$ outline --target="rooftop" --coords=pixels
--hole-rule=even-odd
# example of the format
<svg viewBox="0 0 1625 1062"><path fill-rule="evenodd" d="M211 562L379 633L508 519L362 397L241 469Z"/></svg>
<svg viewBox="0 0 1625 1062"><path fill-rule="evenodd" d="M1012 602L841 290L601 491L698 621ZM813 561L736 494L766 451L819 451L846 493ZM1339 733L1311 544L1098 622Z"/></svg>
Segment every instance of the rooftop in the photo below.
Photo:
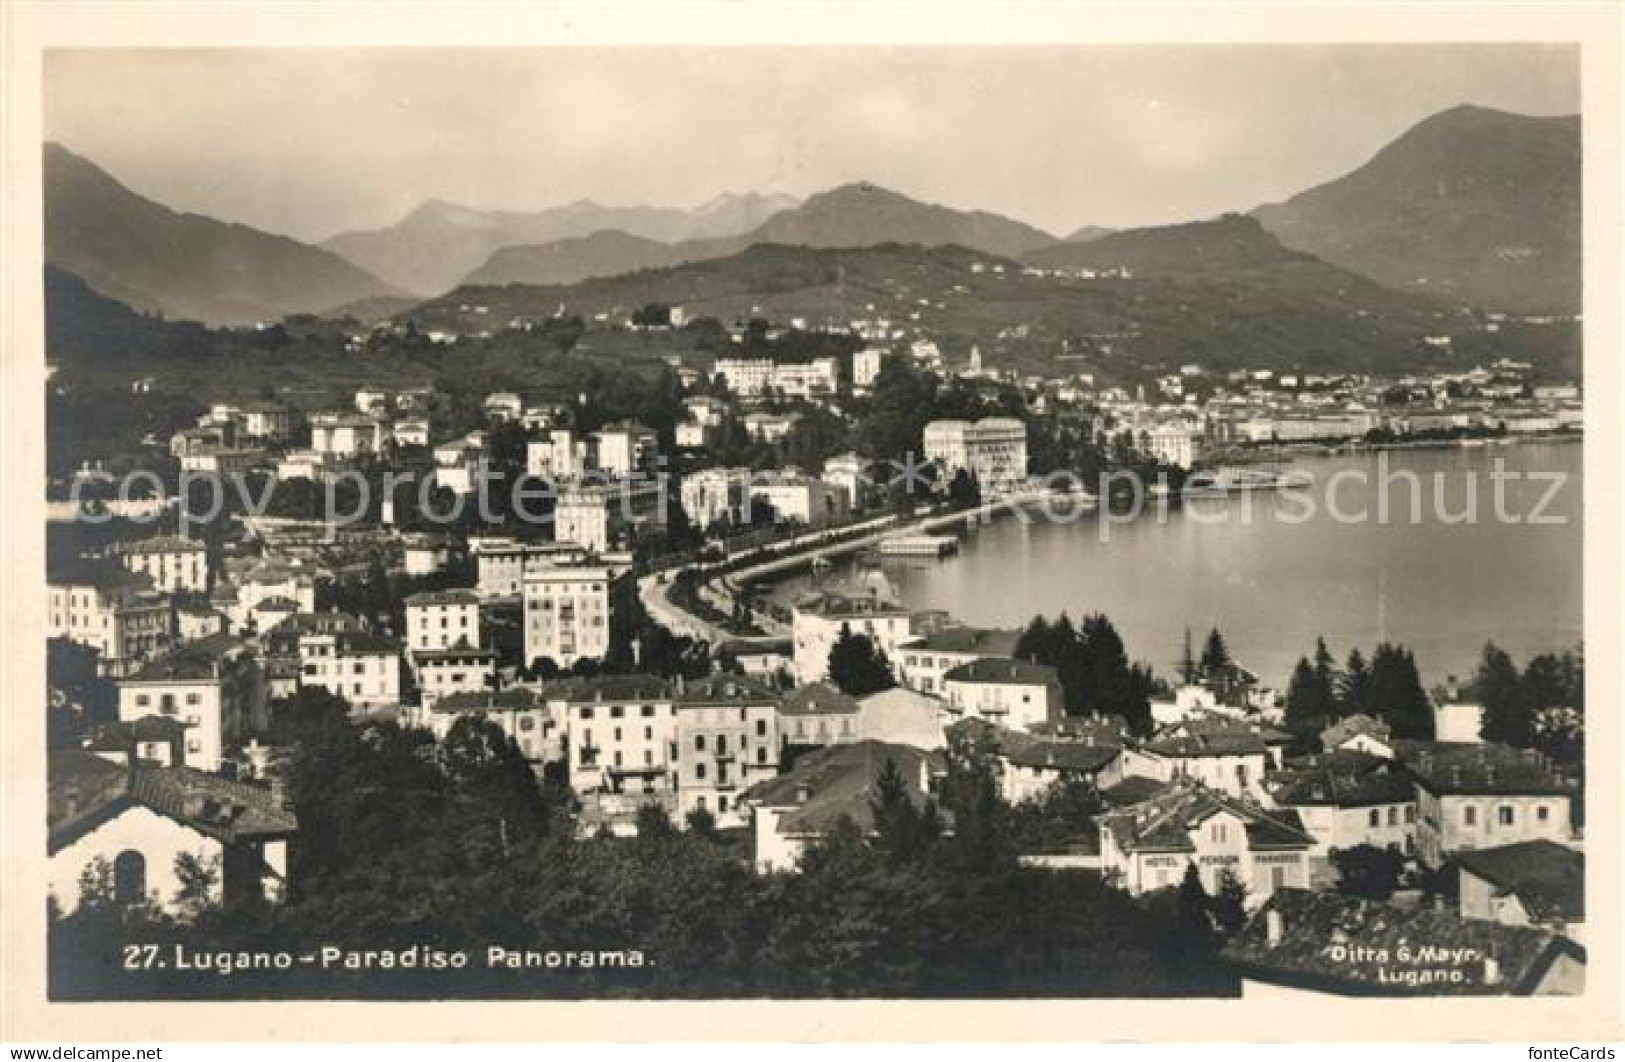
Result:
<svg viewBox="0 0 1625 1062"><path fill-rule="evenodd" d="M220 676L221 666L229 658L246 647L246 643L225 633L215 633L200 639L189 641L148 663L123 681L133 683L156 682L185 682L214 680Z"/></svg>
<svg viewBox="0 0 1625 1062"><path fill-rule="evenodd" d="M1306 849L1315 844L1296 813L1289 810L1267 810L1200 785L1185 784L1175 786L1144 801L1103 814L1099 820L1102 827L1112 833L1119 847L1125 851L1148 850L1190 852L1196 849L1189 833L1203 822L1217 814L1230 814L1243 821L1250 848Z"/></svg>
<svg viewBox="0 0 1625 1062"><path fill-rule="evenodd" d="M1354 807L1410 802L1415 798L1413 779L1403 767L1379 756L1352 750L1335 750L1294 761L1284 769L1266 776L1265 784L1273 799L1280 805Z"/></svg>
<svg viewBox="0 0 1625 1062"><path fill-rule="evenodd" d="M1497 887L1496 896L1516 896L1533 920L1541 922L1583 922L1585 913L1585 855L1549 840L1534 840L1496 847L1458 852L1453 858L1461 868Z"/></svg>
<svg viewBox="0 0 1625 1062"><path fill-rule="evenodd" d="M1287 744L1291 739L1291 735L1259 723L1217 715L1189 718L1163 728L1145 746L1146 751L1161 756L1188 757L1263 754L1272 746Z"/></svg>
<svg viewBox="0 0 1625 1062"><path fill-rule="evenodd" d="M942 676L945 682L1027 685L1058 685L1058 674L1055 668L1009 657L989 657L966 662L951 669Z"/></svg>
<svg viewBox="0 0 1625 1062"><path fill-rule="evenodd" d="M174 535L165 535L124 543L119 547L122 553L141 554L173 552L193 552L202 553L208 551L203 542Z"/></svg>
<svg viewBox="0 0 1625 1062"><path fill-rule="evenodd" d="M842 816L849 817L860 829L867 831L873 827L872 801L877 794L877 782L888 759L894 763L914 804L922 807L929 797L924 780L937 769L938 757L910 746L870 740L820 749L800 758L790 772L754 785L744 794L743 799L765 807L788 808L779 818L779 831L788 834L818 834L829 830Z"/></svg>
<svg viewBox="0 0 1625 1062"><path fill-rule="evenodd" d="M686 682L677 697L677 704L691 706L714 705L779 705L780 693L758 680L743 676L720 673Z"/></svg>
<svg viewBox="0 0 1625 1062"><path fill-rule="evenodd" d="M947 627L903 643L900 648L908 650L955 653L977 653L989 656L1008 657L1013 654L1022 632L1018 630L993 629L972 627Z"/></svg>
<svg viewBox="0 0 1625 1062"><path fill-rule="evenodd" d="M818 682L795 689L784 700L780 709L781 715L808 716L856 714L861 708L858 701L829 683Z"/></svg>
<svg viewBox="0 0 1625 1062"><path fill-rule="evenodd" d="M479 596L471 589L454 588L445 590L421 592L408 596L404 602L407 607L420 607L444 605L479 605Z"/></svg>
<svg viewBox="0 0 1625 1062"><path fill-rule="evenodd" d="M1436 795L1569 795L1573 790L1559 778L1541 754L1534 750L1520 750L1492 742L1449 742L1397 740L1393 744L1398 757L1414 774L1419 784Z"/></svg>
<svg viewBox="0 0 1625 1062"><path fill-rule="evenodd" d="M587 678L571 678L558 681L546 687L544 693L547 700L583 704L611 702L664 701L672 700L672 688L663 679L645 675L612 675Z"/></svg>
<svg viewBox="0 0 1625 1062"><path fill-rule="evenodd" d="M1464 919L1452 913L1422 908L1408 910L1331 892L1278 889L1246 926L1223 948L1222 957L1253 978L1314 990L1353 995L1529 995L1556 959L1565 955L1584 960L1583 950L1549 931ZM1412 956L1420 945L1465 957L1444 967L1447 972L1464 975L1459 981L1447 977L1407 986L1402 975L1431 967L1399 958L1401 951ZM1348 954L1355 945L1366 954L1388 956L1387 960L1349 961ZM1279 936L1272 944L1270 928L1273 923Z"/></svg>

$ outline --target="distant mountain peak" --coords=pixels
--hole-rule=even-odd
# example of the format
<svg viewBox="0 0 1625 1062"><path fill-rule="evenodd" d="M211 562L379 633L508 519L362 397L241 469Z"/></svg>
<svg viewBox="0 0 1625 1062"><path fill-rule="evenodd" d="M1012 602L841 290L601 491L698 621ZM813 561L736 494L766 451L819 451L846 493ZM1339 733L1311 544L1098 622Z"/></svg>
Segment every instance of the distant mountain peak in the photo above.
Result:
<svg viewBox="0 0 1625 1062"><path fill-rule="evenodd" d="M1579 117L1522 115L1464 103L1422 119L1348 174L1279 203L1259 207L1253 214L1285 244L1388 284L1455 302L1514 312L1579 312L1581 301L1581 150Z"/></svg>

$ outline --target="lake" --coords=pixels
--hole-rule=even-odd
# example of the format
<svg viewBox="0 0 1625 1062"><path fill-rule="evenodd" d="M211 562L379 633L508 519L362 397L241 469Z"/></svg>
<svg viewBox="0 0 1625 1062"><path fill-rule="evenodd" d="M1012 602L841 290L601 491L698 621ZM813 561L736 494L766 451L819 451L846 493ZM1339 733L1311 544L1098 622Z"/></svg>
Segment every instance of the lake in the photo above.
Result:
<svg viewBox="0 0 1625 1062"><path fill-rule="evenodd" d="M1480 447L1402 450L1371 454L1298 460L1291 467L1315 479L1308 490L1188 501L1182 506L1150 506L1133 522L1107 524L1095 512L1065 523L1005 516L965 533L959 556L941 561L887 563L885 569L909 606L946 610L964 623L988 626L1019 626L1036 614L1103 612L1113 620L1134 658L1149 661L1165 676L1176 669L1186 627L1198 648L1209 627L1219 626L1237 660L1283 688L1294 664L1322 634L1340 661L1355 644L1367 654L1378 640L1398 641L1413 649L1426 684L1472 673L1485 641L1494 640L1522 663L1529 654L1573 648L1582 635L1582 445L1530 442ZM774 597L791 598L814 581L807 575L777 586ZM1503 478L1501 513L1520 518L1516 524L1496 517L1496 469ZM1406 472L1421 482L1421 506L1413 507ZM854 562L848 558L822 579L845 578ZM1469 497L1476 500L1477 520L1448 521L1469 511ZM1375 519L1386 497L1386 522Z"/></svg>

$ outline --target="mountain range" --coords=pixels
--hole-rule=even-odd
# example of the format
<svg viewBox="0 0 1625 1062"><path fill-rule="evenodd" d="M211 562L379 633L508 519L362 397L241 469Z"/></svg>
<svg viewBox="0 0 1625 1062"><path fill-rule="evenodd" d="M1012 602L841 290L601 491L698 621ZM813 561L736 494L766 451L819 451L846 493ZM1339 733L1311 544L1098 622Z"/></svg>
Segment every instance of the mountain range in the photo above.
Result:
<svg viewBox="0 0 1625 1062"><path fill-rule="evenodd" d="M341 233L322 242L321 247L397 285L426 296L439 294L452 288L503 248L579 239L604 230L665 244L700 238L733 236L752 230L777 213L796 207L799 201L785 194L723 194L691 210L647 207L611 208L585 200L538 212L480 211L437 200L428 200L396 224L382 229Z"/></svg>
<svg viewBox="0 0 1625 1062"><path fill-rule="evenodd" d="M1413 127L1352 173L1252 213L1285 244L1390 285L1497 310L1575 314L1581 310L1581 132L1579 116L1531 117L1463 105L1440 113Z"/></svg>
<svg viewBox="0 0 1625 1062"><path fill-rule="evenodd" d="M565 284L646 269L731 256L757 244L830 248L871 246L887 243L964 247L1007 258L1055 243L1055 238L1030 226L987 211L961 211L922 202L867 182L856 182L814 195L798 206L778 213L750 231L730 237L691 240L668 244L613 230L548 243L504 247L462 281L466 285Z"/></svg>
<svg viewBox="0 0 1625 1062"><path fill-rule="evenodd" d="M406 293L331 253L285 237L199 215L178 212L131 191L94 164L57 145L46 144L43 155L45 261L76 276L97 291L144 312L216 324L238 324L274 320L291 313L320 313L338 304L366 298L400 296Z"/></svg>
<svg viewBox="0 0 1625 1062"><path fill-rule="evenodd" d="M688 302L683 284L751 264L799 274L787 261L800 250L815 271L839 259L815 251L882 246L954 248L1019 265L1120 268L1160 283L1141 292L1179 298L1204 282L1249 292L1244 305L1261 308L1267 295L1302 297L1328 311L1339 297L1364 312L1395 306L1390 288L1428 297L1442 310L1463 304L1520 312L1571 313L1580 307L1579 123L1577 118L1533 118L1462 106L1420 122L1349 175L1244 216L1115 232L1089 225L1062 239L998 214L925 203L866 182L843 185L799 202L781 195L725 195L692 210L605 207L585 201L537 213L483 212L431 200L389 229L341 234L319 246L167 208L128 189L96 165L54 144L44 149L46 260L98 292L143 312L218 324L239 324L346 308L363 318L400 313L423 297L469 285L482 291L514 284L557 294L596 291L590 281L633 275L624 291L649 291L651 301ZM777 278L731 279L748 311L751 292L773 294ZM727 260L733 265L710 270L682 268ZM765 257L747 253L757 245L775 248ZM647 287L661 277L669 292Z"/></svg>

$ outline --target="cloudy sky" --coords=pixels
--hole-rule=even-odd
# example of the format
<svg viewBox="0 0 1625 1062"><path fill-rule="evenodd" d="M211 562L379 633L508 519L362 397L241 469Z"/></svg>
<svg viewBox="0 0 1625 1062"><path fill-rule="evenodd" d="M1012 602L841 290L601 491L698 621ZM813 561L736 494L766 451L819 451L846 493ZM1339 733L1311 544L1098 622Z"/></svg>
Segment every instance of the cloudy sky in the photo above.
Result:
<svg viewBox="0 0 1625 1062"><path fill-rule="evenodd" d="M1418 120L1455 104L1472 103L1536 115L1579 111L1577 52L1566 45L1100 46L1034 49L702 49L179 51L56 51L46 57L46 135L95 161L133 189L172 206L307 239L392 223L428 197L484 208L537 209L585 198L612 205L692 206L725 191L811 192L862 178L948 206L997 210L1060 234L1090 223L1117 227L1188 220L1279 199L1348 171Z"/></svg>

